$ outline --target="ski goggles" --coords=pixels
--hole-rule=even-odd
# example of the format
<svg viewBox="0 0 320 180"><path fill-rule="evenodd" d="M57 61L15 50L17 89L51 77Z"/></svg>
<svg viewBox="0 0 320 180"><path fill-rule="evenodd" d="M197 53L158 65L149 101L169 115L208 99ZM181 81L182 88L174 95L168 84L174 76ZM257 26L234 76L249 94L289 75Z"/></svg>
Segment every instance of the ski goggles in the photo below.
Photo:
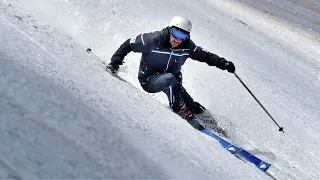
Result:
<svg viewBox="0 0 320 180"><path fill-rule="evenodd" d="M187 40L189 37L189 33L178 29L176 28L172 28L171 31L171 35L176 39L181 39L183 41Z"/></svg>

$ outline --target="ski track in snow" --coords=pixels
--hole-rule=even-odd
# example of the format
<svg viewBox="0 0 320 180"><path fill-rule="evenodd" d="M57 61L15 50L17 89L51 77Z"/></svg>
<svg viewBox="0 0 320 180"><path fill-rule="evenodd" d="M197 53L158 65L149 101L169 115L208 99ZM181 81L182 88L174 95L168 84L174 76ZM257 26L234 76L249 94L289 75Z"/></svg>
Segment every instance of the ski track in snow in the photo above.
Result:
<svg viewBox="0 0 320 180"><path fill-rule="evenodd" d="M220 179L269 179L249 164L234 160L217 145L180 122L170 122L178 119L165 109L161 110L157 102L148 102L148 110L140 110L138 101L147 101L150 97L108 75L100 68L95 66L101 63L95 54L107 61L116 48L127 38L136 34L163 27L173 13L168 13L158 22L152 18L158 19L156 13L144 19L141 13L146 13L158 6L167 9L178 7L176 11L183 14L194 13L196 31L201 32L202 36L193 33L193 38L217 54L221 54L236 62L239 73L263 102L284 128L285 134L279 135L275 127L243 88L231 76L219 71L215 72L203 65L192 63L186 64L184 77L186 86L198 101L202 102L219 116L228 114L228 118L222 118L220 123L225 124L237 135L233 140L243 145L263 159L271 162L278 179L317 179L320 175L317 170L319 166L317 151L319 135L317 131L319 123L316 119L319 114L317 89L319 82L318 44L309 39L301 29L290 30L291 25L275 20L268 19L263 15L231 1L211 1L216 4L205 6L196 2L186 4L145 1L136 1L135 8L140 7L139 12L126 10L132 3L111 1L100 6L95 3L67 1L50 4L30 0L31 5L16 1L5 1L1 6L0 24L2 41L1 54L0 87L6 87L0 91L1 118L12 120L0 122L2 128L0 132L0 178L23 179L44 178L85 178L128 177L197 178L208 179L214 177ZM129 54L121 75L140 90L136 77L139 55ZM165 96L155 94L154 99L166 104ZM85 49L88 44L94 50L94 54L85 54ZM140 21L140 26L131 31L135 21ZM195 67L202 70L195 75L191 70ZM39 13L44 22L35 20L33 16L39 17ZM175 128L177 132L167 132L166 128ZM124 103L139 107L129 109ZM213 146L207 150L201 143ZM125 17L129 17L133 20L127 23ZM229 83L237 84L232 90ZM181 134L189 134L184 138L179 138ZM163 121L163 117L168 117L169 122ZM213 32L207 31L206 27L211 27ZM202 37L211 37L210 42ZM41 7L46 7L36 11L30 11ZM208 16L205 12L212 12L212 16ZM193 9L203 9L202 13ZM109 152L117 152L115 157ZM18 5L28 10L21 10ZM107 95L114 93L111 98Z"/></svg>

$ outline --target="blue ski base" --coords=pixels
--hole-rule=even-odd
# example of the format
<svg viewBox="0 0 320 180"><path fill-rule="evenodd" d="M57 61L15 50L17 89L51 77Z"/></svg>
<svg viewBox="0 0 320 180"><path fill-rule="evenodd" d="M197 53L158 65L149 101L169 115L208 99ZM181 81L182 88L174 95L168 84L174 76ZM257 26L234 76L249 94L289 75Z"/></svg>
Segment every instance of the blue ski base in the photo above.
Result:
<svg viewBox="0 0 320 180"><path fill-rule="evenodd" d="M237 157L241 157L248 161L248 162L253 163L256 167L260 169L261 171L266 172L267 170L271 165L272 164L268 163L253 155L247 151L241 148L234 144L232 144L215 134L206 128L200 131L209 136L210 136L219 141L220 144L231 153L237 156Z"/></svg>

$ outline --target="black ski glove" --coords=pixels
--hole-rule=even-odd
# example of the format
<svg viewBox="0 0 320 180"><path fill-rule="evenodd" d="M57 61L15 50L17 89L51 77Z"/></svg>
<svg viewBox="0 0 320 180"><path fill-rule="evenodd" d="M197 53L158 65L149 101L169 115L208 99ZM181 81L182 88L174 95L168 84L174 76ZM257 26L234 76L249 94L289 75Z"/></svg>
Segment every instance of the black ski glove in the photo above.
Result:
<svg viewBox="0 0 320 180"><path fill-rule="evenodd" d="M219 66L218 68L223 69L221 70L226 70L231 73L234 73L235 72L235 68L234 64L230 61L226 61L226 62Z"/></svg>
<svg viewBox="0 0 320 180"><path fill-rule="evenodd" d="M119 65L118 64L114 62L110 62L106 67L106 71L107 70L112 73L116 73L118 71L119 67Z"/></svg>

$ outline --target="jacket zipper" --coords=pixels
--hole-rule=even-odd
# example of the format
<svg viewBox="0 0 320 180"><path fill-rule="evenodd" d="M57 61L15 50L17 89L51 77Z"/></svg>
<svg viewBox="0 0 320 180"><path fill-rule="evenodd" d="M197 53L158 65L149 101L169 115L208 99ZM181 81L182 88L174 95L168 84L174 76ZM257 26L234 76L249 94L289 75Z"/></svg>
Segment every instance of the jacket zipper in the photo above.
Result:
<svg viewBox="0 0 320 180"><path fill-rule="evenodd" d="M171 59L171 57L173 53L173 51L171 51L168 61L167 66L164 72L165 72L165 74L168 69L169 64Z"/></svg>

